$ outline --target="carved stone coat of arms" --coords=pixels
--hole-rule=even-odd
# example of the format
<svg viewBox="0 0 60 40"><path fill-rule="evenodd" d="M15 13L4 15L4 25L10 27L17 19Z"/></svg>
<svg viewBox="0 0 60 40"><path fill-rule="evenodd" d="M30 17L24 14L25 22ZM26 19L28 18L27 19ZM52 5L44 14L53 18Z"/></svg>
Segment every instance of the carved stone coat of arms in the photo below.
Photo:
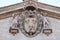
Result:
<svg viewBox="0 0 60 40"><path fill-rule="evenodd" d="M43 21L41 16L39 16L41 15L34 12L30 11L27 12L23 12L20 16L19 22L20 24L20 29L22 33L26 36L31 37L33 37L40 33L42 29L43 23L42 25Z"/></svg>

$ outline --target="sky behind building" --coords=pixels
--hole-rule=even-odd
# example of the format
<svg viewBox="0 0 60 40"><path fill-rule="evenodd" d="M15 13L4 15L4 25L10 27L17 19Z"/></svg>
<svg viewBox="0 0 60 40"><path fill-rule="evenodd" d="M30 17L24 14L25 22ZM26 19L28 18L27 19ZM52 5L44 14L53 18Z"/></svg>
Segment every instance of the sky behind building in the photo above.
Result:
<svg viewBox="0 0 60 40"><path fill-rule="evenodd" d="M0 0L0 7L2 7L14 4L21 2L23 1L21 0ZM59 7L60 7L60 0L38 0L38 2L47 3L45 4L53 5Z"/></svg>

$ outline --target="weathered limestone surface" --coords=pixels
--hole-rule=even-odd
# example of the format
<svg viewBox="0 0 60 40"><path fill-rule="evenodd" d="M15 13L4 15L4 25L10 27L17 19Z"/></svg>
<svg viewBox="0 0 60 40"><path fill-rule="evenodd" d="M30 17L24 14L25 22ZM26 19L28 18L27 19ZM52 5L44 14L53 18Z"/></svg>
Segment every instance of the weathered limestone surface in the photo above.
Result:
<svg viewBox="0 0 60 40"><path fill-rule="evenodd" d="M29 38L25 36L25 35L21 33L21 31L17 34L14 36L13 35L9 33L9 28L11 24L12 18L8 18L6 19L0 20L0 40L60 40L60 20L47 17L47 18L50 22L50 26L52 27L53 31L53 33L51 35L47 36L45 34L41 33L36 36L32 38Z"/></svg>
<svg viewBox="0 0 60 40"><path fill-rule="evenodd" d="M34 1L30 0L26 1L28 0L23 0L24 2L13 5L2 8L0 8L0 20L1 18L0 23L0 40L60 40L60 19L59 21L60 17L60 8L58 7L56 7L45 4L37 2L36 1L38 0L32 0ZM12 17L11 19L12 14L18 14L17 15L21 12L19 9L26 7L24 6L28 7L26 6L33 6L39 9L46 10L48 14L46 15L48 16L47 19L49 20L50 26L53 30L53 33L51 35L47 36L45 34L41 33L36 36L32 38L30 38L26 37L19 29L19 33L14 36L13 35L9 33L9 29L11 25ZM15 10L19 10L19 11L20 12L15 11ZM45 12L44 10L44 14L45 16ZM56 18L58 19L53 19ZM12 10L12 13L11 12ZM14 11L16 12L13 12ZM41 11L40 10L40 12L41 12ZM8 13L8 14L7 15L7 13ZM55 13L56 13L56 14L55 15ZM9 17L9 18L8 19L8 17ZM51 17L53 18L50 18Z"/></svg>

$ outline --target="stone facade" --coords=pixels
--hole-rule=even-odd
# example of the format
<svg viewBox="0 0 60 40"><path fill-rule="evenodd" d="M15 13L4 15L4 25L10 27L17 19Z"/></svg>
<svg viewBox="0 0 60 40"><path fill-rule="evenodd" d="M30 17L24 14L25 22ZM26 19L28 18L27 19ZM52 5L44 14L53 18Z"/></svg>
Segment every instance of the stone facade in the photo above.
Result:
<svg viewBox="0 0 60 40"><path fill-rule="evenodd" d="M60 38L60 26L59 28L60 24L60 8L58 7L53 6L41 3L37 2L37 0L32 0L34 1L30 0L23 0L24 2L13 5L8 6L6 7L0 8L0 40L59 40ZM11 27L12 29L13 30L10 29ZM44 28L44 32L43 30Z"/></svg>
<svg viewBox="0 0 60 40"><path fill-rule="evenodd" d="M9 33L9 28L11 25L12 18L8 18L1 20L0 21L0 40L60 40L60 26L59 28L60 24L60 20L48 17L47 17L51 24L50 23L51 28L52 26L53 32L51 35L47 36L46 35L41 33L33 38L29 38L25 36L21 33L21 31L19 31L19 33L14 36L13 35Z"/></svg>

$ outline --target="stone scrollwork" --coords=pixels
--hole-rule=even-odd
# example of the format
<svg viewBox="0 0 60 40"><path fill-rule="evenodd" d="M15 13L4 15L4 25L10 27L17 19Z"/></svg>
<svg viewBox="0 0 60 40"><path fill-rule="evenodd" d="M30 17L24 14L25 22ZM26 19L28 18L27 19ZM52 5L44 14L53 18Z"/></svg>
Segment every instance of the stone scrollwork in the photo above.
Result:
<svg viewBox="0 0 60 40"><path fill-rule="evenodd" d="M52 29L50 25L50 24L46 18L44 18L44 24L43 33L47 35L48 36L52 33Z"/></svg>
<svg viewBox="0 0 60 40"><path fill-rule="evenodd" d="M16 21L17 21L15 17L16 17L13 13L12 18L12 20L11 25L9 29L9 33L11 33L14 37L15 35L15 34L19 33L19 30L17 26L18 25Z"/></svg>
<svg viewBox="0 0 60 40"><path fill-rule="evenodd" d="M28 37L34 37L38 35L40 33L41 33L42 30L44 34L48 35L52 33L52 29L48 26L50 25L46 18L38 13L39 12L28 10L30 11L26 11L22 12L19 16L18 15L16 20L15 21L15 16L13 17L13 21L12 25L9 30L10 33L14 35L18 33L19 33L19 28L23 34Z"/></svg>

